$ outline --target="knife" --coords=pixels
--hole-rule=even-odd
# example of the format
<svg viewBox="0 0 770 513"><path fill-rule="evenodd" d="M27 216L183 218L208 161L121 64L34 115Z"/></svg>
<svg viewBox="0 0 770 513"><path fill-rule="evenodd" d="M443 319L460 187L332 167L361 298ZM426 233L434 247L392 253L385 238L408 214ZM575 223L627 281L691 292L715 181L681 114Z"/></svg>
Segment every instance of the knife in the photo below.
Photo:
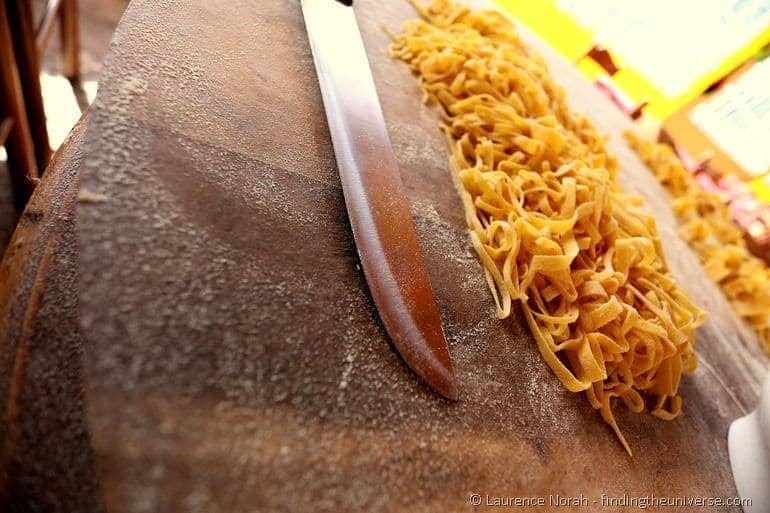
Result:
<svg viewBox="0 0 770 513"><path fill-rule="evenodd" d="M457 390L453 369L437 306L393 152L363 43L350 0L300 0L321 91L351 227L366 280L381 320L392 342L408 366L426 383L447 398L457 399Z"/></svg>
<svg viewBox="0 0 770 513"><path fill-rule="evenodd" d="M745 513L767 513L770 509L770 488L768 484L770 480L770 374L765 379L757 408L751 413L732 422L728 432L728 452L737 492L743 500L742 506Z"/></svg>

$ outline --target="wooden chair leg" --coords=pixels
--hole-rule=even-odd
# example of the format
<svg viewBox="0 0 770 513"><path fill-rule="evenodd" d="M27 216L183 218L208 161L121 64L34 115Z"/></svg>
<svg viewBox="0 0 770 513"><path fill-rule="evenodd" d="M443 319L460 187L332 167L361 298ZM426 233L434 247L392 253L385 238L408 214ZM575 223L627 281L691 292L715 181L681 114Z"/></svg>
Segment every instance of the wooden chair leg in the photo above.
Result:
<svg viewBox="0 0 770 513"><path fill-rule="evenodd" d="M77 0L64 0L61 6L60 19L60 27L62 46L62 51L64 75L71 80L78 80L80 73L80 66L79 53L80 49L78 19L78 4Z"/></svg>
<svg viewBox="0 0 770 513"><path fill-rule="evenodd" d="M42 173L50 160L51 152L47 128L40 81L40 69L39 58L35 42L35 30L31 0L11 0L6 2L7 14L9 18L15 56L25 102L26 111L35 149L35 155L38 166L38 171Z"/></svg>
<svg viewBox="0 0 770 513"><path fill-rule="evenodd" d="M27 119L25 104L18 71L16 67L12 40L6 8L6 1L0 1L0 118L8 117L13 120L5 145L8 158L8 166L10 171L17 205L23 207L29 198L36 184L37 168L33 143Z"/></svg>
<svg viewBox="0 0 770 513"><path fill-rule="evenodd" d="M0 146L4 146L7 140L13 125L13 119L3 116L5 115L0 111Z"/></svg>

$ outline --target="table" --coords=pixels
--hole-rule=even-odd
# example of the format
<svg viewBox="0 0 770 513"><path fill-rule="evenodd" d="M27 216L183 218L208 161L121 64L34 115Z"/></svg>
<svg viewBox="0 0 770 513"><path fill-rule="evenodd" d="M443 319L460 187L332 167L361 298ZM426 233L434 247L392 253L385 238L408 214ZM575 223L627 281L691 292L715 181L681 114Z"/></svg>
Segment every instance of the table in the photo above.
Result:
<svg viewBox="0 0 770 513"><path fill-rule="evenodd" d="M252 1L133 0L117 30L85 132L77 220L79 326L82 332L81 401L60 431L67 434L83 421L89 440L84 448L100 486L84 503L113 512L176 511L471 511L469 493L497 496L623 496L733 496L735 492L726 451L728 423L752 409L768 364L756 341L680 239L667 195L620 137L630 122L574 70L528 35L550 64L554 77L568 89L572 107L585 113L611 138L610 149L620 158L622 186L643 196L658 219L670 265L681 284L710 315L697 340L701 366L682 385L686 414L670 423L618 409L618 421L636 454L630 459L585 398L565 391L543 362L520 314L499 322L481 270L469 244L461 207L448 174L447 152L434 110L421 104L417 81L403 64L387 58L388 39L379 23L394 30L415 13L406 3L357 0L355 8L437 298L459 382L460 400L452 403L434 395L411 375L389 344L368 295L348 225L320 95L298 3L272 0L256 7ZM94 483L81 467L81 483Z"/></svg>

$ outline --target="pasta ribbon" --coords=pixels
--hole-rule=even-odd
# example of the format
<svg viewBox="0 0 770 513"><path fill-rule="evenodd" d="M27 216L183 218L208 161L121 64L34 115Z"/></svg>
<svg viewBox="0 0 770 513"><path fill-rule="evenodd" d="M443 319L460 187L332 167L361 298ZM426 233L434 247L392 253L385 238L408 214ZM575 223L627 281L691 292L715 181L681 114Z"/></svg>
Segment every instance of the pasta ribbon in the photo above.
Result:
<svg viewBox="0 0 770 513"><path fill-rule="evenodd" d="M451 150L450 167L464 210L472 244L483 267L500 318L508 317L518 301L543 359L569 392L585 392L589 402L612 428L627 452L632 453L612 413L618 400L633 412L643 412L648 401L653 415L668 420L680 415L682 401L677 392L682 374L695 370L694 333L705 317L677 287L664 259L654 218L640 208L642 200L625 194L617 184L618 161L607 153L604 140L587 119L569 110L564 91L552 80L542 59L523 44L509 21L496 11L474 11L448 0L432 0L426 3L413 2L422 18L405 23L402 34L394 36L390 55L407 63L420 80L425 102L440 107L443 129ZM713 271L724 274L727 261Z"/></svg>
<svg viewBox="0 0 770 513"><path fill-rule="evenodd" d="M741 229L734 221L725 200L718 195L705 191L697 182L692 173L687 170L673 150L667 145L645 141L632 132L626 132L626 140L674 198L673 208L681 225L679 235L696 251L707 274L720 287L738 315L751 326L763 344L766 351L770 353L770 270L764 260L750 253Z"/></svg>

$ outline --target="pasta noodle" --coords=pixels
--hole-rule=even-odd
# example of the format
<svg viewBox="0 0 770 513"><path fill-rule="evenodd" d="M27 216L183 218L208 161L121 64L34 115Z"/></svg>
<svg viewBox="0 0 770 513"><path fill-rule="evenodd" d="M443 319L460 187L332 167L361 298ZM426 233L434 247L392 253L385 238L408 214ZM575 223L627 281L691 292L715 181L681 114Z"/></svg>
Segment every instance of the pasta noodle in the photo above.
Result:
<svg viewBox="0 0 770 513"><path fill-rule="evenodd" d="M653 216L641 209L641 199L624 194L616 183L617 161L606 152L604 140L586 118L569 111L563 90L551 79L543 60L520 41L511 23L497 12L474 11L448 0L434 0L426 4L414 4L423 18L405 23L402 35L393 36L391 56L406 62L419 77L426 102L441 106L442 128L452 151L449 165L465 210L471 241L479 257L500 318L510 316L514 302L518 302L544 360L569 391L583 392L616 434L625 449L632 454L612 412L617 397L630 411L641 412L649 401L653 415L666 420L679 416L683 402L678 394L680 377L694 370L698 362L693 348L694 330L703 322L704 314L678 289L667 267Z"/></svg>
<svg viewBox="0 0 770 513"><path fill-rule="evenodd" d="M629 143L674 198L674 210L681 224L680 235L699 255L706 272L712 280L720 286L737 313L751 326L768 351L770 351L770 270L764 261L749 252L741 229L736 225L724 200L717 195L704 191L669 146L643 140L631 132L625 134Z"/></svg>

